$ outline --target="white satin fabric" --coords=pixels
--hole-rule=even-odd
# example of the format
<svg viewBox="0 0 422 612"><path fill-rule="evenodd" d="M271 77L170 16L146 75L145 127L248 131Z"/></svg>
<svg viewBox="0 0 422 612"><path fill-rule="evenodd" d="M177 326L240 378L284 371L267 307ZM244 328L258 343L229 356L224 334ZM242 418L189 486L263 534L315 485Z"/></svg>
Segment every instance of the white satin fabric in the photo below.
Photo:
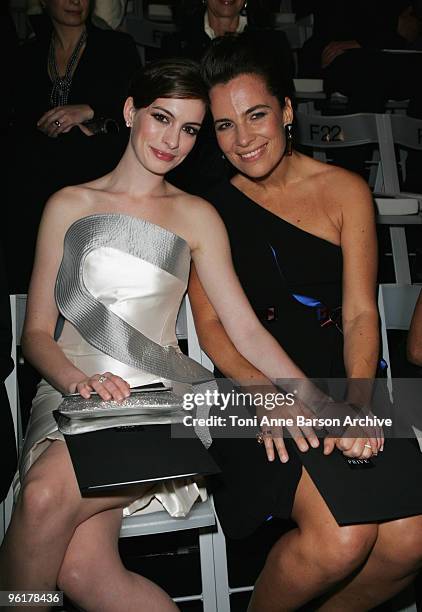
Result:
<svg viewBox="0 0 422 612"><path fill-rule="evenodd" d="M175 276L142 259L110 247L101 247L89 253L86 258L83 273L83 281L89 292L115 314L152 340L163 346L178 346L175 331L176 320L181 301L187 285ZM126 365L101 352L85 341L72 324L66 321L58 343L67 356L74 364L88 375L109 371L124 378L132 387L157 381L155 376Z"/></svg>
<svg viewBox="0 0 422 612"><path fill-rule="evenodd" d="M175 331L176 320L181 301L186 290L186 282L150 263L135 256L111 247L101 247L90 252L84 261L83 281L89 292L115 314L146 336L160 345L178 347ZM65 321L58 343L71 362L88 376L109 371L124 378L132 387L159 381L172 385L178 394L186 390L186 385L175 384L129 366L103 353L85 341L70 321ZM62 401L61 394L45 381L41 381L33 403L30 420L19 467L21 480L34 462L53 440L63 440L52 413ZM153 499L157 499L172 517L185 516L197 498L206 499L206 490L192 479L172 481L165 481L147 489L144 495L122 510L124 515L129 515L147 506Z"/></svg>

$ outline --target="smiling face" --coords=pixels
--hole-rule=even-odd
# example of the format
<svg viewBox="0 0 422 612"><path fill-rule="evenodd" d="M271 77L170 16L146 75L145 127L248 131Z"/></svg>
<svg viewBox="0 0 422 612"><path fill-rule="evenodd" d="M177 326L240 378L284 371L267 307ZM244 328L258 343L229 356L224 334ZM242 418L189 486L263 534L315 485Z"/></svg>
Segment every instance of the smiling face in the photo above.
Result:
<svg viewBox="0 0 422 612"><path fill-rule="evenodd" d="M82 26L88 18L90 6L90 0L45 0L44 5L52 21L60 25L73 26Z"/></svg>
<svg viewBox="0 0 422 612"><path fill-rule="evenodd" d="M240 14L241 11L244 4L244 0L208 0L207 4L207 8L210 13L217 18L232 18Z"/></svg>
<svg viewBox="0 0 422 612"><path fill-rule="evenodd" d="M243 74L224 84L215 85L210 92L211 108L214 119L217 138L220 147L227 159L242 173L252 178L261 178L270 174L279 164L284 156L286 144L284 125L292 122L293 116L290 100L286 97L286 106L282 109L278 100L268 89L262 77L256 74Z"/></svg>
<svg viewBox="0 0 422 612"><path fill-rule="evenodd" d="M125 105L124 114L126 121L132 125L131 136L131 143L132 149L137 159L146 169L155 174L164 175L183 161L194 145L205 114L205 104L199 99L158 98L147 107L139 109L134 108L132 98L128 98Z"/></svg>

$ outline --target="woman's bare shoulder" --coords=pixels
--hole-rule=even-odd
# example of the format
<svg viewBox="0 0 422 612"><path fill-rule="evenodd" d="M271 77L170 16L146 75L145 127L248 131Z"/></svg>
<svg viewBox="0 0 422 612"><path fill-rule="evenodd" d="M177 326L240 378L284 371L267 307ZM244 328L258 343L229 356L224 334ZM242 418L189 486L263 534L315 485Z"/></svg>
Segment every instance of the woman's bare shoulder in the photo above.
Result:
<svg viewBox="0 0 422 612"><path fill-rule="evenodd" d="M347 169L337 166L320 162L316 160L312 160L316 163L315 169L316 175L319 180L324 186L329 193L343 195L348 195L352 192L369 195L370 191L368 185L360 175Z"/></svg>
<svg viewBox="0 0 422 612"><path fill-rule="evenodd" d="M180 211L188 215L191 214L218 216L216 209L208 201L201 197L196 195L190 194L179 189L175 190L173 193L176 204Z"/></svg>
<svg viewBox="0 0 422 612"><path fill-rule="evenodd" d="M61 189L52 195L47 202L43 214L43 224L57 225L57 228L66 229L72 223L79 218L89 215L93 211L96 198L95 194L89 186L85 185L79 185L75 186L71 186Z"/></svg>
<svg viewBox="0 0 422 612"><path fill-rule="evenodd" d="M372 195L368 185L360 175L344 168L326 163L320 162L311 158L307 158L306 165L306 175L309 183L312 187L312 191L317 194L326 203L343 208L348 207L353 203L357 207L361 202L363 206L372 205Z"/></svg>

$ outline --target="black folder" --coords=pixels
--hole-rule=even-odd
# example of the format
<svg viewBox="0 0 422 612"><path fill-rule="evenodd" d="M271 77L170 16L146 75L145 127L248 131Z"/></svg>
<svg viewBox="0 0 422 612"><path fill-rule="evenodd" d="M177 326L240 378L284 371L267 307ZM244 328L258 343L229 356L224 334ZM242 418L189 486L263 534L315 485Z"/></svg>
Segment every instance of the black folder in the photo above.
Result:
<svg viewBox="0 0 422 612"><path fill-rule="evenodd" d="M114 428L73 435L64 435L81 493L101 492L127 486L198 475L206 475L218 473L220 469L198 438L171 438L171 425L147 425L131 427Z"/></svg>

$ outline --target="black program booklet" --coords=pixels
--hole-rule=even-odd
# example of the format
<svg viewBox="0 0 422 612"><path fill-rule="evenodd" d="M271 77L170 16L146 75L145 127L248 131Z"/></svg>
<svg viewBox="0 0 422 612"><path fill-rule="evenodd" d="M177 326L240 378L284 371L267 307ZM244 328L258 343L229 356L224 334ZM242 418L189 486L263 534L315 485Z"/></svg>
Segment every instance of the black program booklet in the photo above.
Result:
<svg viewBox="0 0 422 612"><path fill-rule="evenodd" d="M93 493L138 484L199 475L208 475L220 472L219 467L198 438L171 438L171 425L144 425L106 429L80 434L64 436L71 458L81 493Z"/></svg>

